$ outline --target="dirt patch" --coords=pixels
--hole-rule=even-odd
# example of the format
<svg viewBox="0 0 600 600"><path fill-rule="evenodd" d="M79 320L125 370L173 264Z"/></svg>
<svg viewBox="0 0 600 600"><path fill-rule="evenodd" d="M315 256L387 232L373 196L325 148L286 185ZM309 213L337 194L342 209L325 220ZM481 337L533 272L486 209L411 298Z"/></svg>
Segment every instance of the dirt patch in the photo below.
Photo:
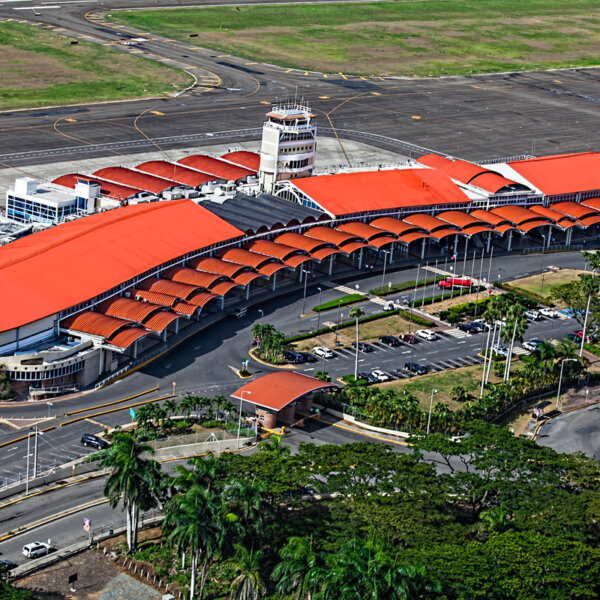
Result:
<svg viewBox="0 0 600 600"><path fill-rule="evenodd" d="M160 600L162 594L123 571L116 565L115 561L95 550L88 550L32 574L16 582L16 587L32 591L36 597L45 600ZM76 592L72 593L69 588L68 577L76 572L78 579L75 585Z"/></svg>
<svg viewBox="0 0 600 600"><path fill-rule="evenodd" d="M438 312L445 310L455 305L469 302L473 302L477 300L481 300L489 295L487 291L485 290L478 293L480 294L474 293L460 295L456 295L452 298L424 306L422 309L432 315L437 315ZM493 291L491 295L501 293L497 291Z"/></svg>

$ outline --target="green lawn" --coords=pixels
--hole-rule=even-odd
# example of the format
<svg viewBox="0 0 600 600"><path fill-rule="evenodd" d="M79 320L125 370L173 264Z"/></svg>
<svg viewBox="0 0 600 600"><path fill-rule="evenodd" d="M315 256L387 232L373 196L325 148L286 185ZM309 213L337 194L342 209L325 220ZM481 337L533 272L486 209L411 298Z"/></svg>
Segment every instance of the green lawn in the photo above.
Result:
<svg viewBox="0 0 600 600"><path fill-rule="evenodd" d="M600 64L600 2L596 0L528 0L418 0L409 2L391 2L192 8L111 13L112 20L173 38L249 58L291 67L328 72L415 76L431 76L593 65ZM191 32L200 36L189 39Z"/></svg>
<svg viewBox="0 0 600 600"><path fill-rule="evenodd" d="M543 289L542 286L542 276L538 274L533 276L514 280L509 282L513 287L537 294L543 293L544 298L550 299L554 289L560 286L580 280L580 276L584 271L572 269L562 269L558 271L549 271L543 274Z"/></svg>
<svg viewBox="0 0 600 600"><path fill-rule="evenodd" d="M49 30L23 24L7 22L0 24L0 109L7 109L142 97L164 96L185 88L194 81L188 74L152 61L129 55L111 48L78 40L78 44L71 44L71 38L59 35Z"/></svg>

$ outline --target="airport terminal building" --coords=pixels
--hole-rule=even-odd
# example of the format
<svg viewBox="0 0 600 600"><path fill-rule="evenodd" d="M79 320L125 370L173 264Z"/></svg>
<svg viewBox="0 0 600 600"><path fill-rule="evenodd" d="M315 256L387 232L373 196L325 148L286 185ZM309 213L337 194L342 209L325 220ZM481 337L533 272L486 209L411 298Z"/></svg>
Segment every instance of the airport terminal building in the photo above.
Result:
<svg viewBox="0 0 600 600"><path fill-rule="evenodd" d="M493 250L519 252L525 249L576 248L597 240L600 221L600 154L589 152L481 165L434 154L423 156L405 168L349 172L279 180L270 174L271 193L245 194L238 185L236 193L129 204L45 229L0 246L0 360L18 394L44 398L93 384L163 351L172 343L198 330L207 316L230 313L236 308L297 285L308 275L323 277L376 265L406 264L474 254L486 256ZM179 165L183 170L158 164L144 166L161 180L153 193L180 185L210 185L219 179L246 184L260 178L260 157L250 152L223 159L241 162L227 173L204 158ZM157 182L128 172L96 173L124 189L141 190ZM210 179L196 177L199 165Z"/></svg>

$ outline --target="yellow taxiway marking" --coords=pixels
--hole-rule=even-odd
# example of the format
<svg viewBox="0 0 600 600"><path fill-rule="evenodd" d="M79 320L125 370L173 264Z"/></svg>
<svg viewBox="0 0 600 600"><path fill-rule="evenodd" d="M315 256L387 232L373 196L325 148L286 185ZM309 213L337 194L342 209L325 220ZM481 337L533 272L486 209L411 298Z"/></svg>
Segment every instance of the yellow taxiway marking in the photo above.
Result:
<svg viewBox="0 0 600 600"><path fill-rule="evenodd" d="M559 84L563 82L560 80L553 80L554 83L559 83Z"/></svg>
<svg viewBox="0 0 600 600"><path fill-rule="evenodd" d="M378 92L371 92L372 95L379 96L382 94Z"/></svg>
<svg viewBox="0 0 600 600"><path fill-rule="evenodd" d="M217 58L222 58L231 56L228 54L223 54L221 55L217 55Z"/></svg>
<svg viewBox="0 0 600 600"><path fill-rule="evenodd" d="M155 110L151 110L153 111L149 111L150 113L158 116L163 116L164 114L165 113Z"/></svg>
<svg viewBox="0 0 600 600"><path fill-rule="evenodd" d="M247 66L250 65L254 65L258 63L255 62L247 62L243 64Z"/></svg>
<svg viewBox="0 0 600 600"><path fill-rule="evenodd" d="M362 80L365 80L366 82L367 78L363 76L360 76L361 81Z"/></svg>
<svg viewBox="0 0 600 600"><path fill-rule="evenodd" d="M323 74L323 78L328 78L327 74Z"/></svg>
<svg viewBox="0 0 600 600"><path fill-rule="evenodd" d="M288 69L283 72L287 73L290 73L292 70L293 69Z"/></svg>
<svg viewBox="0 0 600 600"><path fill-rule="evenodd" d="M309 72L305 71L307 72L303 72L305 73L302 75L307 76L309 75Z"/></svg>
<svg viewBox="0 0 600 600"><path fill-rule="evenodd" d="M63 119L67 122L77 122L76 119L70 118L65 118L67 119Z"/></svg>
<svg viewBox="0 0 600 600"><path fill-rule="evenodd" d="M411 115L411 119L413 119L417 120L421 119L421 116L417 115L413 115L412 117Z"/></svg>
<svg viewBox="0 0 600 600"><path fill-rule="evenodd" d="M477 89L481 89L480 86L476 85L471 85L472 88Z"/></svg>
<svg viewBox="0 0 600 600"><path fill-rule="evenodd" d="M343 73L339 72L338 74L345 80L347 79L347 78Z"/></svg>
<svg viewBox="0 0 600 600"><path fill-rule="evenodd" d="M267 101L262 101L259 103L266 105L270 105L271 103Z"/></svg>
<svg viewBox="0 0 600 600"><path fill-rule="evenodd" d="M328 99L331 97L327 96L320 96L317 98L322 99Z"/></svg>

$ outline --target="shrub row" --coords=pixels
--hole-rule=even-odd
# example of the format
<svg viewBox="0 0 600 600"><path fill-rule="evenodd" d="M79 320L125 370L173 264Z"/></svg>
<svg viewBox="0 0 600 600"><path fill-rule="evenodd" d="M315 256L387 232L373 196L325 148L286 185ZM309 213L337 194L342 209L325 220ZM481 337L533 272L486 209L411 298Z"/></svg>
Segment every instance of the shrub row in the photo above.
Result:
<svg viewBox="0 0 600 600"><path fill-rule="evenodd" d="M504 290L526 298L537 305L538 304L543 304L552 307L555 305L548 298L544 297L539 294L508 284L500 282L494 285L497 287Z"/></svg>
<svg viewBox="0 0 600 600"><path fill-rule="evenodd" d="M336 300L329 301L319 305L315 306L313 309L314 312L321 312L327 310L338 308L338 306L343 306L363 301L368 299L364 296L366 295L355 293L357 294L350 294L342 297Z"/></svg>
<svg viewBox="0 0 600 600"><path fill-rule="evenodd" d="M429 278L417 281L418 280L411 280L393 284L390 286L383 286L375 288L369 290L369 293L378 296L383 296L394 293L414 289L416 284L417 289L433 284L441 280L445 279L445 277L437 276L435 277Z"/></svg>

